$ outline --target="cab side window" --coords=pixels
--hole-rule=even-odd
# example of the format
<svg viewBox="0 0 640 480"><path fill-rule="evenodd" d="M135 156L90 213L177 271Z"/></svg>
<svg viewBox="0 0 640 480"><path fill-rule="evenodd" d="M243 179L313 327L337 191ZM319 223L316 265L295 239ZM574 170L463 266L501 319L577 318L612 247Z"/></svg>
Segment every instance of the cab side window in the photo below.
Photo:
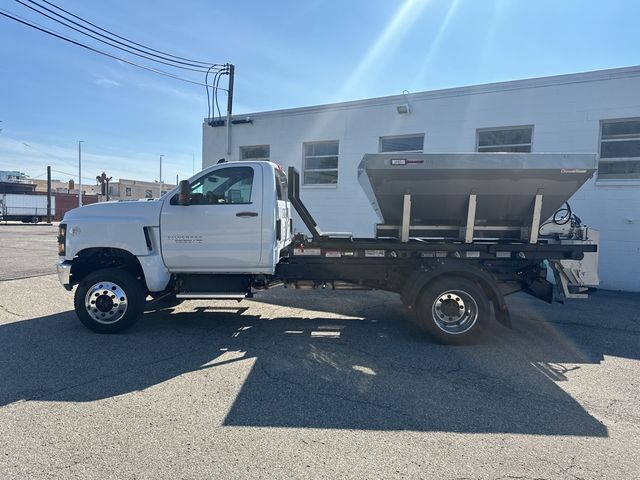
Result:
<svg viewBox="0 0 640 480"><path fill-rule="evenodd" d="M254 171L251 167L241 166L243 167L229 167L216 170L205 175L192 183L190 191L190 205L244 204L251 203L251 196L253 183ZM177 199L171 201L172 204L177 204Z"/></svg>

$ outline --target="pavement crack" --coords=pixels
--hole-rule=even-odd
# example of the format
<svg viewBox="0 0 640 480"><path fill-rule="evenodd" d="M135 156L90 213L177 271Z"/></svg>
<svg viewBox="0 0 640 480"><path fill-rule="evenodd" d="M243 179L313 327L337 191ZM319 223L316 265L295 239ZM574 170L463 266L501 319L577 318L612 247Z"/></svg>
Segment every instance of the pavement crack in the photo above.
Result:
<svg viewBox="0 0 640 480"><path fill-rule="evenodd" d="M261 370L267 378L275 382L283 382L294 386L309 394L339 399L346 402L360 405L364 405L377 408L406 417L412 418L412 415L402 410L394 408L390 405L363 400L340 394L307 389L305 384L275 375L268 371L265 365L261 362L260 366Z"/></svg>
<svg viewBox="0 0 640 480"><path fill-rule="evenodd" d="M0 309L12 315L19 317L24 317L24 315L19 314L10 310L6 307L4 305L0 304Z"/></svg>
<svg viewBox="0 0 640 480"><path fill-rule="evenodd" d="M180 352L173 355L149 362L134 365L132 367L96 377L69 385L59 389L45 392L39 395L35 395L24 399L26 401L38 400L44 398L49 398L63 392L88 385L92 383L108 379L129 373L150 366L162 363L186 355L190 354L202 349L207 348L207 345Z"/></svg>

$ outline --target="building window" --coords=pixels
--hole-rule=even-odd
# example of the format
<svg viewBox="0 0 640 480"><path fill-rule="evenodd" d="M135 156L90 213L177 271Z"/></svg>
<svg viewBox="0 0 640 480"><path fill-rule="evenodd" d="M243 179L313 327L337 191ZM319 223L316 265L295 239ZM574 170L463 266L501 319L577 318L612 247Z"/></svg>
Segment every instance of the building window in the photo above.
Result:
<svg viewBox="0 0 640 480"><path fill-rule="evenodd" d="M382 153L411 152L418 153L422 153L424 144L424 134L413 134L411 135L405 135L380 137L379 146L379 152Z"/></svg>
<svg viewBox="0 0 640 480"><path fill-rule="evenodd" d="M532 149L532 138L533 126L525 126L523 127L511 127L503 128L477 129L477 152L506 152L529 153Z"/></svg>
<svg viewBox="0 0 640 480"><path fill-rule="evenodd" d="M311 142L303 144L304 153L303 168L303 184L310 185L337 184L338 178L338 165L339 141L323 141L321 142Z"/></svg>
<svg viewBox="0 0 640 480"><path fill-rule="evenodd" d="M270 157L270 145L258 145L254 146L240 146L240 160L261 160L268 161Z"/></svg>
<svg viewBox="0 0 640 480"><path fill-rule="evenodd" d="M131 195L131 187L126 187L125 189L125 193L127 197L130 197Z"/></svg>
<svg viewBox="0 0 640 480"><path fill-rule="evenodd" d="M640 119L626 119L601 122L600 156L598 174L598 179L640 179Z"/></svg>
<svg viewBox="0 0 640 480"><path fill-rule="evenodd" d="M151 189L146 189L145 192L145 198L153 198L153 193Z"/></svg>

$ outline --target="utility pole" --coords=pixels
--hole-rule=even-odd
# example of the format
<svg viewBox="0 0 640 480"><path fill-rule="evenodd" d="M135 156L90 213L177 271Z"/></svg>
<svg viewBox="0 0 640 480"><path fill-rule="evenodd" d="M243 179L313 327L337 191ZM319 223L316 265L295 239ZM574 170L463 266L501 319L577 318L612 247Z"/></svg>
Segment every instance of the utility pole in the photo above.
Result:
<svg viewBox="0 0 640 480"><path fill-rule="evenodd" d="M165 155L160 155L160 162L159 181L160 190L158 199L159 198L162 196L162 188L163 184L162 179L162 160L164 156Z"/></svg>
<svg viewBox="0 0 640 480"><path fill-rule="evenodd" d="M230 156L232 148L231 147L231 124L232 108L233 98L234 78L235 66L232 64L228 64L229 70L228 96L227 109L227 119L226 123L227 131L227 155Z"/></svg>
<svg viewBox="0 0 640 480"><path fill-rule="evenodd" d="M81 166L81 144L85 142L81 140L78 143L78 188L79 191L78 196L78 207L82 207L82 187Z"/></svg>
<svg viewBox="0 0 640 480"><path fill-rule="evenodd" d="M51 212L51 187L52 189L51 180L51 167L47 165L47 224L51 224L52 217Z"/></svg>

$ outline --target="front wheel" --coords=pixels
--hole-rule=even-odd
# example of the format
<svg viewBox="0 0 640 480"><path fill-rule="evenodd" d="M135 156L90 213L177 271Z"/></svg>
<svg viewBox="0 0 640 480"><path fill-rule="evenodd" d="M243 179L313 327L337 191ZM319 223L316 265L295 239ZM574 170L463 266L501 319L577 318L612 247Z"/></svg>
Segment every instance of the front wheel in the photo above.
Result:
<svg viewBox="0 0 640 480"><path fill-rule="evenodd" d="M477 338L486 328L489 322L491 313L487 296L481 287L476 283L464 277L449 277L441 279L436 279L422 291L417 302L416 312L419 326L440 342L447 344L462 344L469 343Z"/></svg>
<svg viewBox="0 0 640 480"><path fill-rule="evenodd" d="M74 298L74 307L79 320L89 329L98 333L115 333L120 332L128 328L140 318L143 312L145 303L145 292L139 280L132 274L127 271L118 269L103 269L90 274L81 281L76 290Z"/></svg>

